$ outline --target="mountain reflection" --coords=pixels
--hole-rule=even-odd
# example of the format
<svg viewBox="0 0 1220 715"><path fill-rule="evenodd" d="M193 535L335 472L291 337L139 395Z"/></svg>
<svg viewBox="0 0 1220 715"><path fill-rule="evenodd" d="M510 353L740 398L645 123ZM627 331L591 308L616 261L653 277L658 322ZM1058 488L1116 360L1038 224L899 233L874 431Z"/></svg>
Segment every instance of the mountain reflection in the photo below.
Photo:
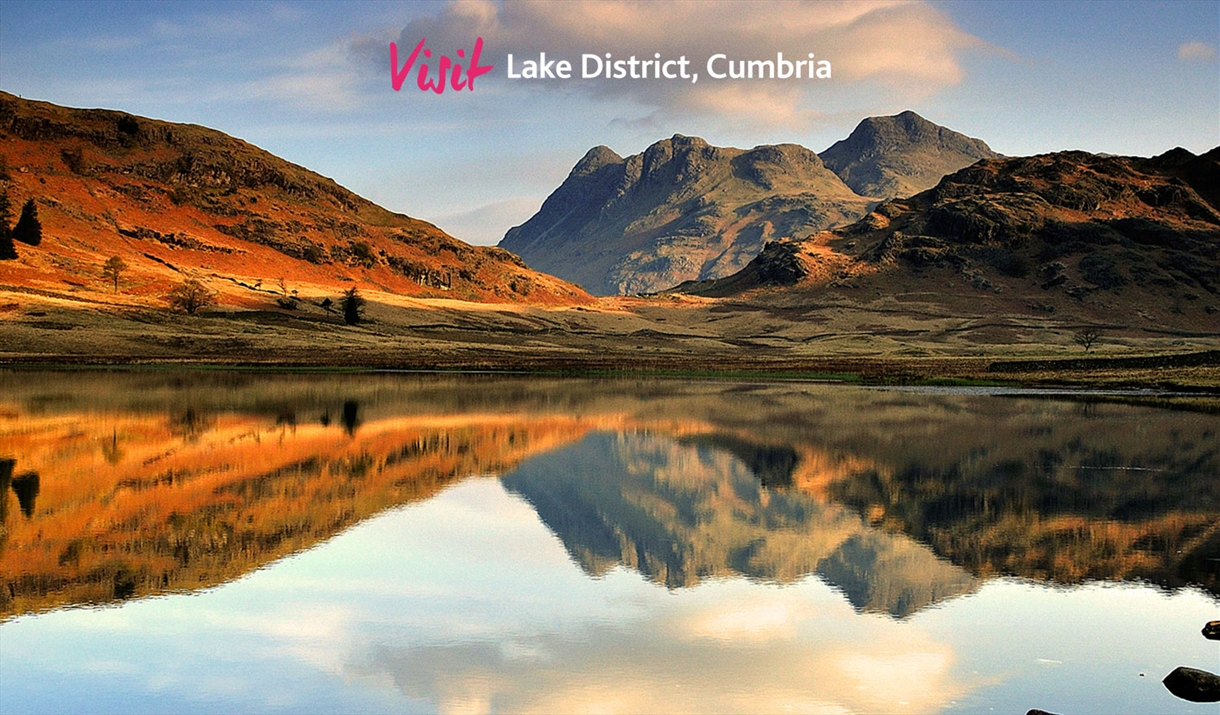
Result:
<svg viewBox="0 0 1220 715"><path fill-rule="evenodd" d="M839 589L856 609L905 617L936 602L975 590L984 579L1003 574L1070 584L1091 580L1141 579L1173 588L1193 583L1220 594L1214 554L1220 552L1220 461L1216 416L1100 402L1083 413L1071 402L946 393L920 394L833 386L523 380L471 377L44 374L0 377L0 616L215 585L311 546L386 508L423 499L467 476L492 474L531 504L583 571L595 577L622 565L672 589L733 575L786 584L814 575Z"/></svg>
<svg viewBox="0 0 1220 715"><path fill-rule="evenodd" d="M749 446L741 440L709 438L681 442L652 434L591 434L577 444L531 459L503 478L504 486L527 499L586 571L596 576L621 563L671 588L692 586L705 578L737 575L788 583L815 573L841 590L858 609L905 616L937 600L968 592L977 585L969 573L938 559L932 551L906 537L872 529L855 512L792 489L771 490L762 484L777 462L788 485L797 460L796 451Z"/></svg>

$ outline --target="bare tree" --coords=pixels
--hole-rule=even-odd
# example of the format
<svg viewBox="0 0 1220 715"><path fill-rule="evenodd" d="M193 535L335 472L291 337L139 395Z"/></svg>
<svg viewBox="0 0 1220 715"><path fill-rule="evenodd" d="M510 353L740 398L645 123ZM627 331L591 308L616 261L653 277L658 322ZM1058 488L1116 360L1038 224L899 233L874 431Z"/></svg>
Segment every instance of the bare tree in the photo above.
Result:
<svg viewBox="0 0 1220 715"><path fill-rule="evenodd" d="M205 306L213 304L215 300L215 294L197 279L190 278L174 288L166 298L172 308L178 309L192 315Z"/></svg>
<svg viewBox="0 0 1220 715"><path fill-rule="evenodd" d="M119 256L113 256L103 265L102 276L113 281L113 292L117 293L121 276L128 266Z"/></svg>
<svg viewBox="0 0 1220 715"><path fill-rule="evenodd" d="M1073 337L1073 341L1082 347L1086 353L1090 352L1094 345L1100 337L1100 333L1096 329L1090 328L1086 328L1076 333Z"/></svg>
<svg viewBox="0 0 1220 715"><path fill-rule="evenodd" d="M289 310L297 310L299 302L296 290L289 291L284 277L278 278L278 284L281 296L277 298L277 304L282 308Z"/></svg>

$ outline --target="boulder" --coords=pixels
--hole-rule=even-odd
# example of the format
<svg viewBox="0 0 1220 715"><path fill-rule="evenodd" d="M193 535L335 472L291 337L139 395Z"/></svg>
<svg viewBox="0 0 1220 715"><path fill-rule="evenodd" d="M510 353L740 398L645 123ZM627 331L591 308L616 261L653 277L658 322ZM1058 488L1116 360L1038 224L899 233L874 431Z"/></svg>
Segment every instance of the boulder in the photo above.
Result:
<svg viewBox="0 0 1220 715"><path fill-rule="evenodd" d="M1188 667L1178 667L1165 677L1163 683L1168 690L1179 698L1193 702L1220 702L1220 676L1207 671Z"/></svg>

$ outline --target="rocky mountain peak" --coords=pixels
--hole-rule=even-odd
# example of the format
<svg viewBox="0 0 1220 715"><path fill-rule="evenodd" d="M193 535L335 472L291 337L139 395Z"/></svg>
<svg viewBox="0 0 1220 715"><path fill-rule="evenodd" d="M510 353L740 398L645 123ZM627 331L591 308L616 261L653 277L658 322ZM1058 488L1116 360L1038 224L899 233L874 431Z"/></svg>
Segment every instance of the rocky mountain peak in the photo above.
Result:
<svg viewBox="0 0 1220 715"><path fill-rule="evenodd" d="M895 198L912 195L932 186L943 176L983 159L1000 157L986 143L936 124L909 110L893 116L870 117L863 120L847 138L836 143L819 155L826 167L833 171L858 194L883 198Z"/></svg>
<svg viewBox="0 0 1220 715"><path fill-rule="evenodd" d="M589 150L573 168L570 175L574 177L588 175L607 165L623 163L623 158L607 146L599 145Z"/></svg>

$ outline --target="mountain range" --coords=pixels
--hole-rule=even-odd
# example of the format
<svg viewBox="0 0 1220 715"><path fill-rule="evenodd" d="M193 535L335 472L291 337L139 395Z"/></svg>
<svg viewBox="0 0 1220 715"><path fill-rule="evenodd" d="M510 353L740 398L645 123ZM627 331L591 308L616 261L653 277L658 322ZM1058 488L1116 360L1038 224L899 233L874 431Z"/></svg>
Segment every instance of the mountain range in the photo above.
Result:
<svg viewBox="0 0 1220 715"><path fill-rule="evenodd" d="M999 157L982 142L935 124L908 110L896 116L865 118L849 137L819 154L796 144L760 146L750 150L716 147L699 138L677 135L653 144L640 154L624 158L602 145L589 150L531 220L508 231L500 246L521 256L532 267L579 284L597 295L649 293L669 288L683 281L724 277L739 270L760 253L767 240L804 237L857 220L881 200L909 195L933 186L942 176L982 159Z"/></svg>

